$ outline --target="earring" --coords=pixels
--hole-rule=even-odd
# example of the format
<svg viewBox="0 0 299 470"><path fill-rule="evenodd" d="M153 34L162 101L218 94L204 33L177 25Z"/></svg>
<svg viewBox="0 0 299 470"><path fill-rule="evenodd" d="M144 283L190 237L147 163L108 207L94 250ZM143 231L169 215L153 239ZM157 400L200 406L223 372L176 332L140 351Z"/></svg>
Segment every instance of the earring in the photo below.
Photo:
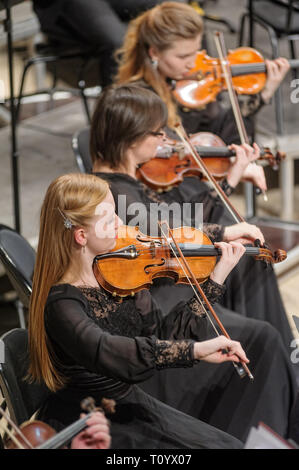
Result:
<svg viewBox="0 0 299 470"><path fill-rule="evenodd" d="M83 245L82 248L83 254L85 254L85 249L86 245Z"/></svg>
<svg viewBox="0 0 299 470"><path fill-rule="evenodd" d="M157 70L158 66L158 59L153 59L151 60L152 66L155 70Z"/></svg>

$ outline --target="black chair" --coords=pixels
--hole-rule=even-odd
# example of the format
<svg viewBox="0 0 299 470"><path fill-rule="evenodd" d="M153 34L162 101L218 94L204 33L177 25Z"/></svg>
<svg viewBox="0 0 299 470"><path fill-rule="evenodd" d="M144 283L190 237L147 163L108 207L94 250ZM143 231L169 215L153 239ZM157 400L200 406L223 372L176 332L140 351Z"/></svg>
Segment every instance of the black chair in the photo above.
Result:
<svg viewBox="0 0 299 470"><path fill-rule="evenodd" d="M99 59L97 51L89 49L75 43L65 43L47 36L45 41L35 44L36 55L28 59L25 63L22 74L18 96L16 104L16 120L18 121L22 99L25 97L43 94L49 94L52 99L55 92L60 91L69 91L72 95L81 97L88 124L90 123L91 115L88 102L88 98L86 94L86 72L93 62L96 62L99 70ZM23 91L28 71L34 65L45 64L49 67L50 65L53 79L51 87L39 90L25 95ZM58 71L59 64L70 63L71 60L76 64L76 86L62 89L57 87ZM100 83L100 77L97 82Z"/></svg>
<svg viewBox="0 0 299 470"><path fill-rule="evenodd" d="M72 147L75 157L76 162L80 172L83 173L91 173L93 164L91 158L89 149L90 127L87 127L81 130L80 130L75 133L72 139Z"/></svg>
<svg viewBox="0 0 299 470"><path fill-rule="evenodd" d="M243 15L241 19L241 23L239 41L239 45L243 45L245 20L249 18L249 45L254 47L255 41L254 29L255 23L259 25L267 31L269 36L273 59L280 56L279 49L279 39L286 39L289 43L291 59L296 59L295 45L294 41L299 39L299 0L248 0L247 10ZM281 87L279 87L275 95L276 119L277 130L278 134L283 134L283 115Z"/></svg>
<svg viewBox="0 0 299 470"><path fill-rule="evenodd" d="M16 305L19 317L20 325L24 329L26 324L24 314L24 308L29 308L29 301L32 290L32 280L35 261L35 252L34 250L24 237L14 230L4 225L0 225L0 260L11 283L17 294L18 298Z"/></svg>
<svg viewBox="0 0 299 470"><path fill-rule="evenodd" d="M224 25L228 28L231 33L235 33L236 31L235 27L234 26L228 18L220 17L213 14L213 15L208 14L205 9L206 9L208 1L206 0L188 0L188 4L189 4L194 7L200 13L204 20L205 21L206 20L216 23L214 22L219 23Z"/></svg>
<svg viewBox="0 0 299 470"><path fill-rule="evenodd" d="M19 425L31 418L51 392L47 388L44 384L31 383L25 379L28 372L29 357L28 356L28 332L26 329L16 328L4 334L0 340L0 351L5 352L0 357L0 387L3 398L1 406L4 411L8 412L10 417L15 424Z"/></svg>

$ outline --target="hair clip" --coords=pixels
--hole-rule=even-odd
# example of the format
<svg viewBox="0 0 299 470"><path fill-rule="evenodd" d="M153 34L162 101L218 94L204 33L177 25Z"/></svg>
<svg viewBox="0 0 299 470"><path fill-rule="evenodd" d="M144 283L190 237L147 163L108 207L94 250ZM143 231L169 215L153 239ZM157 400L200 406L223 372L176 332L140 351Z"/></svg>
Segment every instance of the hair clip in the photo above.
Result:
<svg viewBox="0 0 299 470"><path fill-rule="evenodd" d="M74 226L73 225L70 219L66 217L64 213L63 213L59 207L57 208L64 220L64 225L66 229L70 229Z"/></svg>

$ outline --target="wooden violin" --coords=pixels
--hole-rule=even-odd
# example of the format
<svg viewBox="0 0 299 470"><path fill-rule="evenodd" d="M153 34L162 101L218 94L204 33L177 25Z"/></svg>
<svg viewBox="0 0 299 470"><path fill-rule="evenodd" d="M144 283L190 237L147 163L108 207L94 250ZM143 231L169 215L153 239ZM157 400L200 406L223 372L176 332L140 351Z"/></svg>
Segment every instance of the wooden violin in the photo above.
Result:
<svg viewBox="0 0 299 470"><path fill-rule="evenodd" d="M182 105L191 109L197 109L205 106L216 99L217 95L222 91L227 89L219 58L212 58L203 51L198 52L195 65L190 72L189 77L183 80L177 81L173 94L176 100ZM247 94L249 95L259 93L264 87L267 79L266 72L266 65L263 56L255 49L248 47L242 47L229 51L226 57L232 76L233 87L238 94ZM299 60L289 60L291 68L299 68Z"/></svg>
<svg viewBox="0 0 299 470"><path fill-rule="evenodd" d="M93 272L99 284L106 290L115 295L122 296L133 295L137 292L152 285L153 279L161 277L170 277L177 283L189 284L188 280L174 253L179 257L176 249L172 250L162 237L152 237L141 233L137 227L121 226L118 231L118 235L115 248L110 252L96 256L93 265ZM221 252L203 232L198 229L190 227L173 228L173 235L199 283L203 282L208 279L215 266L217 259ZM282 249L272 253L269 249L256 246L248 246L245 253L268 263L277 263L282 261L286 258L286 254Z"/></svg>
<svg viewBox="0 0 299 470"><path fill-rule="evenodd" d="M93 398L89 397L81 401L81 408L88 413L85 416L76 421L58 433L50 426L48 424L38 420L29 421L18 427L11 421L3 411L3 415L14 429L14 434L9 432L10 437L5 443L5 449L58 449L68 444L74 436L86 428L86 422L94 411L103 411L103 409L110 413L114 413L114 408L115 402L112 400L102 399L102 408L95 407L95 402Z"/></svg>
<svg viewBox="0 0 299 470"><path fill-rule="evenodd" d="M173 140L172 145L159 146L157 154L154 158L140 166L137 170L136 174L138 178L151 188L159 191L165 191L181 183L186 176L196 176L202 179L206 179L203 175L202 171L193 157L182 142ZM230 158L235 156L235 151L226 146L222 139L214 134L207 132L199 132L191 136L190 139L197 152L201 157L211 174L218 180L224 178L228 173L231 163ZM261 153L259 160L267 161L275 170L278 169L279 164L285 157L285 153L279 152L274 156L267 146L261 149Z"/></svg>

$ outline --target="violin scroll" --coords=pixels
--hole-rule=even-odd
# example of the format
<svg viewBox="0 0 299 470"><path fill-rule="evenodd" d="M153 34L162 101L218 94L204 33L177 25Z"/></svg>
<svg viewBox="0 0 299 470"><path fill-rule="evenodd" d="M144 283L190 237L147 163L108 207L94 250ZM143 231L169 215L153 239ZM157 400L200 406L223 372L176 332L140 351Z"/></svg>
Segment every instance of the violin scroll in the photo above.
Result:
<svg viewBox="0 0 299 470"><path fill-rule="evenodd" d="M90 413L94 411L100 411L108 414L112 414L115 413L115 408L116 404L114 400L112 399L102 398L101 403L101 407L96 407L94 398L90 397L86 397L86 398L82 400L80 404L83 411Z"/></svg>
<svg viewBox="0 0 299 470"><path fill-rule="evenodd" d="M269 249L264 247L260 247L259 250L259 254L255 256L256 261L257 260L262 260L266 262L267 263L276 264L274 263L279 263L283 261L287 258L287 254L285 250L279 249L273 252Z"/></svg>
<svg viewBox="0 0 299 470"><path fill-rule="evenodd" d="M263 147L263 151L261 157L267 159L267 160L269 164L272 168L274 170L278 170L280 162L286 158L286 154L285 152L277 151L275 155L272 153L269 147Z"/></svg>

